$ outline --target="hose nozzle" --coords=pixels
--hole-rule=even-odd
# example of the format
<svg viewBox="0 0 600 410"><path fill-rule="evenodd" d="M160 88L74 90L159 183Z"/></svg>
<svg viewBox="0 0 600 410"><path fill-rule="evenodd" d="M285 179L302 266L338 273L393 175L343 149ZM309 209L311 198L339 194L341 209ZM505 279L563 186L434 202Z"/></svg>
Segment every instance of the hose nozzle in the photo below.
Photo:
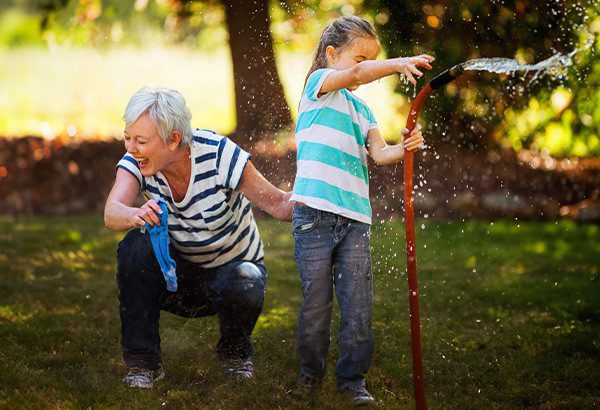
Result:
<svg viewBox="0 0 600 410"><path fill-rule="evenodd" d="M436 90L440 88L460 76L463 72L463 63L456 65L440 74L432 80L429 83L432 89Z"/></svg>

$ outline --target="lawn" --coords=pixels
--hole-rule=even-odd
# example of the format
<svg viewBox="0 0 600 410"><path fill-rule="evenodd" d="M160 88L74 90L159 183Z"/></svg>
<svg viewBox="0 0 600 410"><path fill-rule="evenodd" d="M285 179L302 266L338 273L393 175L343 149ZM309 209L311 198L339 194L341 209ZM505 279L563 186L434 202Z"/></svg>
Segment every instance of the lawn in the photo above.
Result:
<svg viewBox="0 0 600 410"><path fill-rule="evenodd" d="M235 384L223 375L213 353L219 332L216 317L186 320L164 312L161 321L163 361L167 377L151 391L126 390L120 380L126 371L121 359L117 293L115 278L116 245L122 235L105 229L99 216L0 219L0 407L120 407L159 408L171 407L252 408L307 407L289 393L299 372L295 349L295 318L301 302L300 287L292 255L293 245L289 224L267 220L259 221L269 267L269 285L266 304L254 334L256 379ZM546 223L505 221L489 222L419 222L417 232L426 390L431 408L593 407L600 405L600 226L578 225L568 221ZM377 344L367 385L383 407L412 407L411 360L403 224L398 221L374 225L372 239L375 294L374 329ZM335 393L333 369L338 347L332 342L328 375L315 405L336 409L345 405Z"/></svg>

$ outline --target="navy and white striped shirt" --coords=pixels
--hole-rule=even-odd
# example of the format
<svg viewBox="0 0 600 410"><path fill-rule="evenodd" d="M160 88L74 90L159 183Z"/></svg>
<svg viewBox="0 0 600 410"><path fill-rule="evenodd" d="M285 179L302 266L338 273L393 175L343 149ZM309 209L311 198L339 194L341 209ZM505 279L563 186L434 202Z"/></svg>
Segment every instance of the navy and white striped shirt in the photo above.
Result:
<svg viewBox="0 0 600 410"><path fill-rule="evenodd" d="M185 259L207 268L216 267L232 261L243 261L258 262L263 260L264 253L257 226L248 199L237 191L242 175L250 155L226 137L211 131L195 129L191 150L192 174L187 193L181 202L175 202L165 177L160 171L149 177L145 177L141 174L137 161L129 154L125 154L117 165L132 174L139 182L142 194L148 199L165 198L168 208L169 236L173 245Z"/></svg>

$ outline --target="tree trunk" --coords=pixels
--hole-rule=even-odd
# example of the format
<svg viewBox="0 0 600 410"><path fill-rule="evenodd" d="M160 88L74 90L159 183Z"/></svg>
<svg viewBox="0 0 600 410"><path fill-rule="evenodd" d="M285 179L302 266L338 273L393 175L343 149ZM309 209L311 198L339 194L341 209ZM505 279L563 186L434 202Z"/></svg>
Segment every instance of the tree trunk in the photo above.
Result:
<svg viewBox="0 0 600 410"><path fill-rule="evenodd" d="M233 65L237 121L234 136L235 142L248 150L255 142L292 123L289 107L285 99L281 82L276 67L273 46L273 40L270 33L270 20L268 10L268 0L222 0L226 10L226 22L229 34L229 43Z"/></svg>

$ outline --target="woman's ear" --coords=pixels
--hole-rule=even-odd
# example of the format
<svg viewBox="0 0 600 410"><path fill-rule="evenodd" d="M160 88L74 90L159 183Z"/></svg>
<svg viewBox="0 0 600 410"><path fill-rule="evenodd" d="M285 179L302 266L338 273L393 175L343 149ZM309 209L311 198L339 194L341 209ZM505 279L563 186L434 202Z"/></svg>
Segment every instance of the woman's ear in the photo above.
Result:
<svg viewBox="0 0 600 410"><path fill-rule="evenodd" d="M325 50L326 57L329 63L335 63L338 57L337 52L337 50L332 46L330 45L326 47L326 52Z"/></svg>
<svg viewBox="0 0 600 410"><path fill-rule="evenodd" d="M171 136L171 138L168 145L169 145L169 149L170 151L174 151L179 145L181 141L182 137L181 133L180 132L175 130L176 131L172 131Z"/></svg>

